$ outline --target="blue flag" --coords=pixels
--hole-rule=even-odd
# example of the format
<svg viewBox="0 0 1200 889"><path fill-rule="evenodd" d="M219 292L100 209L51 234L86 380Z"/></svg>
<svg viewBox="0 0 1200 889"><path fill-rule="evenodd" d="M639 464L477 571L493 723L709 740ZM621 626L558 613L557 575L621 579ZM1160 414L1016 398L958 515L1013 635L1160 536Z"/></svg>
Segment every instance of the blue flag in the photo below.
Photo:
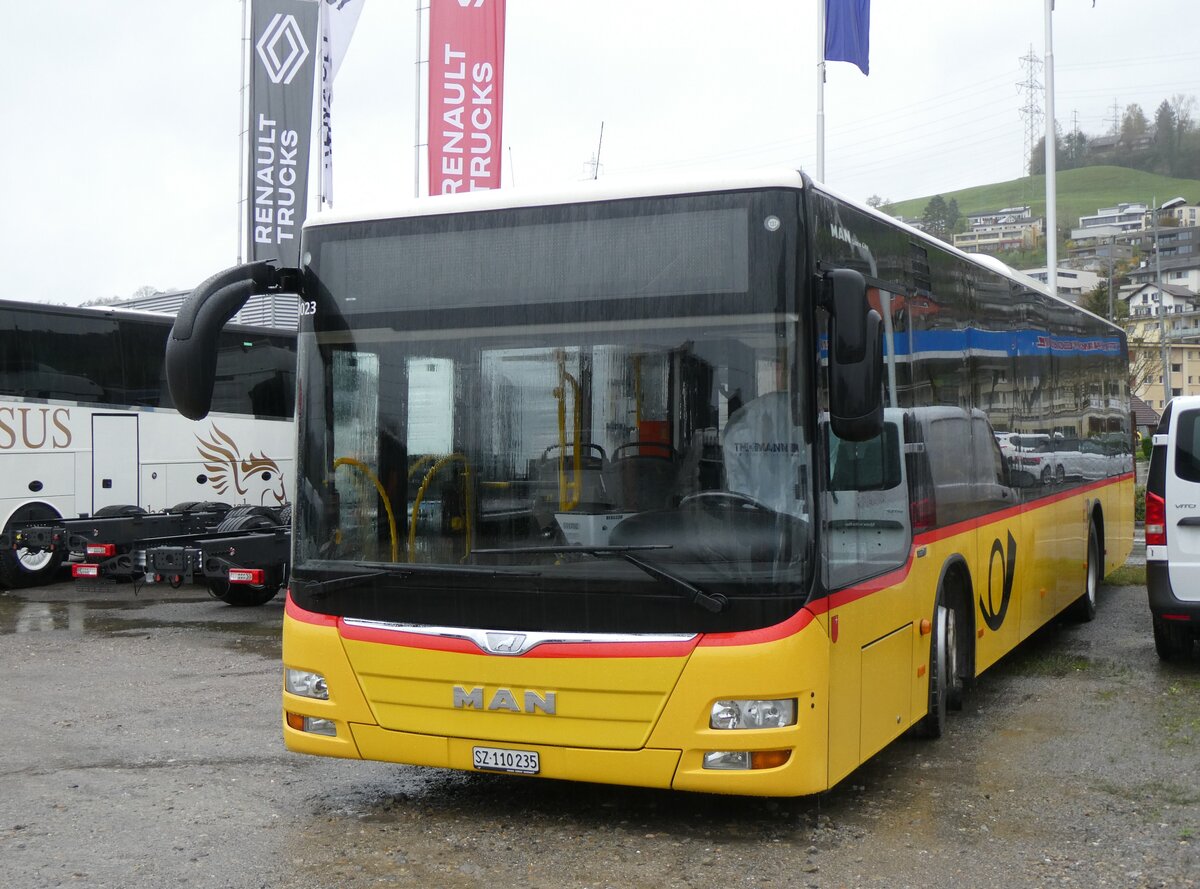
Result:
<svg viewBox="0 0 1200 889"><path fill-rule="evenodd" d="M869 74L868 67L870 0L824 0L826 5L825 40L825 60L850 62L858 66L865 76Z"/></svg>

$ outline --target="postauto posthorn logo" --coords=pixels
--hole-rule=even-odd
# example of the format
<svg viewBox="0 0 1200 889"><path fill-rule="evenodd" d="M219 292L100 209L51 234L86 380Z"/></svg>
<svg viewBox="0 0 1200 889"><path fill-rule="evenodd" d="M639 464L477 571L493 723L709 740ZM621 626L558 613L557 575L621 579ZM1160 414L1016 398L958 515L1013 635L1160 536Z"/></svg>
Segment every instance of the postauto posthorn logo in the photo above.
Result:
<svg viewBox="0 0 1200 889"><path fill-rule="evenodd" d="M270 21L256 45L256 50L272 83L289 85L309 54L309 49L305 42L300 28L294 16L277 13Z"/></svg>

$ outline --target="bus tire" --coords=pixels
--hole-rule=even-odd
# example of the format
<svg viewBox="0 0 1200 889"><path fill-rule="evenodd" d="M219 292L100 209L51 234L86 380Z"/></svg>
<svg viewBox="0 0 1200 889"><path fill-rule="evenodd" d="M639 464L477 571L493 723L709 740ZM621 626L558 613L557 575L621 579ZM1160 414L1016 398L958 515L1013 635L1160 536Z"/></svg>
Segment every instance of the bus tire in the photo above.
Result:
<svg viewBox="0 0 1200 889"><path fill-rule="evenodd" d="M277 515L267 507L250 507L246 508L236 507L229 511L215 528L215 532L226 533L273 528L280 524Z"/></svg>
<svg viewBox="0 0 1200 889"><path fill-rule="evenodd" d="M1084 589L1081 595L1071 606L1071 615L1077 622L1090 622L1095 618L1097 610L1097 597L1100 580L1101 562L1099 538L1094 520L1089 525Z"/></svg>
<svg viewBox="0 0 1200 889"><path fill-rule="evenodd" d="M64 553L60 551L30 553L24 549L6 549L0 553L0 588L11 589L44 585L55 581L64 558ZM61 517L49 508L34 504L19 509L12 517L6 531L10 535L15 532L15 523L34 521L56 521Z"/></svg>
<svg viewBox="0 0 1200 889"><path fill-rule="evenodd" d="M136 505L128 504L114 504L99 508L93 514L94 518L112 517L133 516L146 515L146 510Z"/></svg>
<svg viewBox="0 0 1200 889"><path fill-rule="evenodd" d="M1193 643L1193 637L1189 626L1155 616L1153 616L1153 632L1156 652L1161 660L1167 663L1181 663L1187 661L1190 656Z"/></svg>
<svg viewBox="0 0 1200 889"><path fill-rule="evenodd" d="M935 739L944 735L947 721L947 712L951 707L952 690L960 687L958 672L957 614L954 608L943 604L943 596L939 594L931 635L930 647L928 712L918 725L919 734L924 738ZM957 693L961 698L961 690Z"/></svg>

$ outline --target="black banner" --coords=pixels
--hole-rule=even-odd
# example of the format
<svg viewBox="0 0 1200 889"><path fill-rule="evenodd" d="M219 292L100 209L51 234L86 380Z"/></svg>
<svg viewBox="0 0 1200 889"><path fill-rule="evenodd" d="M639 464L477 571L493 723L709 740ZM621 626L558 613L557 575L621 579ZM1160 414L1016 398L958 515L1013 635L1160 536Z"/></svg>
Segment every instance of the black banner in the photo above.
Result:
<svg viewBox="0 0 1200 889"><path fill-rule="evenodd" d="M274 259L287 268L299 265L300 232L306 214L316 63L318 56L318 3L313 0L253 0L251 15L249 131L247 210L250 261Z"/></svg>

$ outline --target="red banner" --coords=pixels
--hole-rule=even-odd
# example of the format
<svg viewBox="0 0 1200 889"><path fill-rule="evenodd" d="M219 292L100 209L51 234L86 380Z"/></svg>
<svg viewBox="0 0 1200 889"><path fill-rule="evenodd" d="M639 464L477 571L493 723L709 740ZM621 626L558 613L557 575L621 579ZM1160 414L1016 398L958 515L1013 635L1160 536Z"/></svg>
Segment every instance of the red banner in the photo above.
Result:
<svg viewBox="0 0 1200 889"><path fill-rule="evenodd" d="M504 47L505 0L430 0L430 40L429 44L428 119L429 195L500 188L501 170L501 136Z"/></svg>

